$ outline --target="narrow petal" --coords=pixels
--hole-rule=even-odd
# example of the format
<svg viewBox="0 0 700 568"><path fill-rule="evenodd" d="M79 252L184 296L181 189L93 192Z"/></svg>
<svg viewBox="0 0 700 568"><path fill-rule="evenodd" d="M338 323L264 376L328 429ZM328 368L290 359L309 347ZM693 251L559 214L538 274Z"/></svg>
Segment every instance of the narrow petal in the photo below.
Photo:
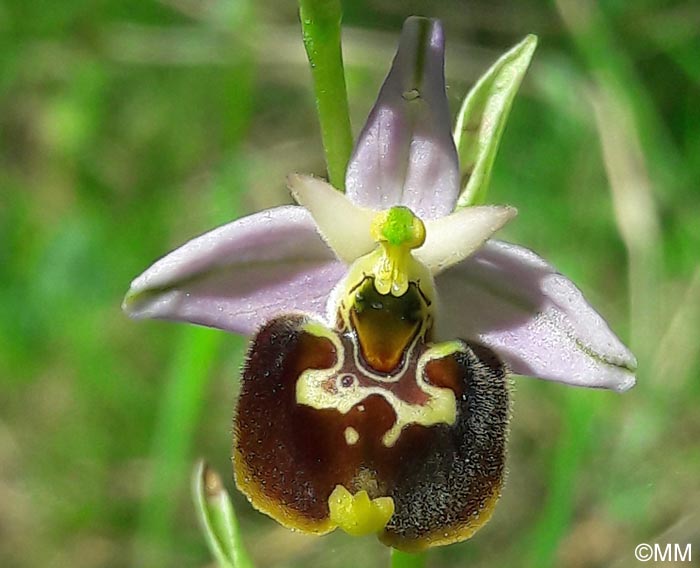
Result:
<svg viewBox="0 0 700 568"><path fill-rule="evenodd" d="M532 251L504 242L490 241L470 258L446 271L435 280L442 307L437 322L441 327L437 330L441 337L459 337L478 341L491 348L507 363L513 372L578 386L626 391L635 385L636 359L614 334L604 320L586 301L577 287Z"/></svg>
<svg viewBox="0 0 700 568"><path fill-rule="evenodd" d="M310 176L296 174L288 176L288 184L291 192L296 201L310 211L320 233L339 258L345 262L350 263L374 249L376 245L371 236L370 230L372 219L377 215L375 211L357 206L332 186L323 180Z"/></svg>
<svg viewBox="0 0 700 568"><path fill-rule="evenodd" d="M123 304L123 309L133 318L154 318L189 322L249 335L264 322L281 313L297 310L322 316L329 293L345 272L345 266L337 260L318 234L311 215L301 207L286 206L254 214L223 226L192 240L163 258L134 280Z"/></svg>
<svg viewBox="0 0 700 568"><path fill-rule="evenodd" d="M423 246L415 251L415 256L423 263L430 268L432 274L436 274L465 259L480 247L498 230L517 214L517 209L506 206L482 206L465 208L443 218L433 220L426 222L426 241Z"/></svg>
<svg viewBox="0 0 700 568"><path fill-rule="evenodd" d="M375 209L382 209L401 204L408 206L420 218L429 219L447 215L453 210L459 190L459 171L457 155L451 131L449 108L445 91L444 66L444 36L441 24L436 20L412 17L404 25L398 50L389 73L360 136L347 170L346 185L348 197L359 205Z"/></svg>

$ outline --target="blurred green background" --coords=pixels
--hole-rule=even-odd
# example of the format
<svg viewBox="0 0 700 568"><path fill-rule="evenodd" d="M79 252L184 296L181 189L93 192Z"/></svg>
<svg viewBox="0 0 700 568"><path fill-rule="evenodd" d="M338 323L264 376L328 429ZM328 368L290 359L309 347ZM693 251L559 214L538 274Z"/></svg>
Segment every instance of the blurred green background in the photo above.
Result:
<svg viewBox="0 0 700 568"><path fill-rule="evenodd" d="M230 481L230 423L245 340L224 333L159 322L130 322L119 309L130 280L167 251L218 223L289 200L284 181L288 171L324 173L322 150L294 3L277 0L4 0L0 6L0 567L212 566L190 499L189 479L195 457L204 456ZM700 79L700 4L695 2L561 0L557 2L359 0L346 2L345 51L354 130L358 132L390 63L403 19L412 13L440 17L446 25L448 94L455 113L465 92L501 53L531 32L540 35L540 47L516 102L497 159L489 201L516 205L521 213L501 236L537 250L577 283L639 357L639 386L625 395L574 389L525 378L516 378L508 482L493 520L469 542L430 552L429 567L557 566L570 567L637 566L632 553L637 542L693 543L694 560L700 557ZM255 511L236 493L234 497L247 546L260 567L329 567L386 566L388 552L372 538L354 539L341 534L312 538L288 532Z"/></svg>

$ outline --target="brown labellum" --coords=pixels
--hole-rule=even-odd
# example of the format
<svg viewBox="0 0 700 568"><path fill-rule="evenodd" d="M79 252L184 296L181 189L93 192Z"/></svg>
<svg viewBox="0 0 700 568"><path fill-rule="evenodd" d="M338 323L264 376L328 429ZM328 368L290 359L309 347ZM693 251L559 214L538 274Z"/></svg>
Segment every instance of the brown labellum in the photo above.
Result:
<svg viewBox="0 0 700 568"><path fill-rule="evenodd" d="M284 315L266 324L251 342L243 373L241 393L234 422L234 467L237 484L254 506L288 527L321 535L336 528L329 516L328 498L339 484L354 494L365 489L371 498L391 497L395 510L379 537L384 543L408 551L464 540L488 520L502 485L508 417L508 393L505 369L490 350L458 340L442 344L427 343L417 321L400 316L395 325L383 310L370 308L356 310L356 322L371 321L361 340L353 326L343 331L332 330L304 315ZM373 349L374 338L393 329L401 336ZM368 364L379 359L379 370ZM399 355L390 350L401 348Z"/></svg>

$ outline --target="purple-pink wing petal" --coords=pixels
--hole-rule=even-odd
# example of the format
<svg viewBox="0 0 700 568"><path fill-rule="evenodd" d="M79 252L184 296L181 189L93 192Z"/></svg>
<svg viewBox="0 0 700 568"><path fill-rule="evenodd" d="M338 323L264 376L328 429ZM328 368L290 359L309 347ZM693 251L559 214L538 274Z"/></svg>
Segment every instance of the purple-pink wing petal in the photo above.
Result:
<svg viewBox="0 0 700 568"><path fill-rule="evenodd" d="M153 318L189 322L250 335L264 322L285 312L302 311L324 318L327 297L346 269L324 242L317 232L311 215L302 207L284 206L254 214L220 227L190 241L161 259L134 280L123 304L124 310L133 318Z"/></svg>
<svg viewBox="0 0 700 568"><path fill-rule="evenodd" d="M437 320L439 337L458 337L475 340L494 349L514 373L532 376L578 386L613 389L622 392L635 385L636 359L610 329L607 323L588 303L575 285L532 251L512 244L491 240L471 257L441 274L435 279L442 310Z"/></svg>
<svg viewBox="0 0 700 568"><path fill-rule="evenodd" d="M459 191L460 182L458 160L451 129L449 108L445 91L444 64L444 34L440 21L412 16L404 25L398 50L389 73L359 138L347 169L346 188L348 197L359 205L373 209L384 209L400 204L408 206L415 214L424 219L431 219L449 214L454 208Z"/></svg>

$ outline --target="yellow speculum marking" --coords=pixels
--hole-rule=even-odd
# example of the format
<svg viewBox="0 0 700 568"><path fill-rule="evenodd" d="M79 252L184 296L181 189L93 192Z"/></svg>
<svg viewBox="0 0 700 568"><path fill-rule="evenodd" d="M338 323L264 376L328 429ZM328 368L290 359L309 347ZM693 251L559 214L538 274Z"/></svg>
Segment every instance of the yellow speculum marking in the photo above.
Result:
<svg viewBox="0 0 700 568"><path fill-rule="evenodd" d="M344 435L347 445L353 445L357 443L359 439L359 434L355 428L351 427L347 427L344 431Z"/></svg>
<svg viewBox="0 0 700 568"><path fill-rule="evenodd" d="M391 497L382 497L371 499L366 491L362 490L353 495L343 485L337 485L329 497L328 502L331 522L352 536L362 536L379 532L385 528L394 511L394 503Z"/></svg>
<svg viewBox="0 0 700 568"><path fill-rule="evenodd" d="M431 426L443 423L450 425L455 424L457 409L455 393L449 388L437 387L426 382L423 378L426 364L433 359L444 357L460 349L460 342L450 342L437 345L426 351L419 360L416 371L417 386L427 395L427 402L423 404L411 404L401 399L379 383L375 386L362 386L357 380L351 385L331 393L325 388L326 384L340 373L344 358L344 348L338 338L324 330L321 334L333 342L338 354L338 360L335 366L329 369L312 369L302 372L296 384L296 399L297 403L319 409L334 409L345 415L372 394L381 395L392 407L396 416L395 422L382 438L383 446L393 447L397 442L404 427L412 424ZM310 333L319 326L314 325L304 328Z"/></svg>

